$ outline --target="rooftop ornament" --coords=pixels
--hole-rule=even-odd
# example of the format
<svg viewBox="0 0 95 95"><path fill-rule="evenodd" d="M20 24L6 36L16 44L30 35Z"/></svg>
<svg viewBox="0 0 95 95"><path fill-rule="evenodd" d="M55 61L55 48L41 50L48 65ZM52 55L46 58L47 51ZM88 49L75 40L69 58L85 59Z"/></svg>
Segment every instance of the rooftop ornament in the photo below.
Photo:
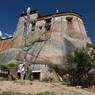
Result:
<svg viewBox="0 0 95 95"><path fill-rule="evenodd" d="M57 8L56 13L59 13L59 10Z"/></svg>

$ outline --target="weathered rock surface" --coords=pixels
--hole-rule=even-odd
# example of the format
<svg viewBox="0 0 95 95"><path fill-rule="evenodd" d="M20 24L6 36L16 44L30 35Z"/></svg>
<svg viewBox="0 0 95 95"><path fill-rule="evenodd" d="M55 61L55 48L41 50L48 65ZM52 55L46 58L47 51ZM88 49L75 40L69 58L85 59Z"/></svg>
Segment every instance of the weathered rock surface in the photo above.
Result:
<svg viewBox="0 0 95 95"><path fill-rule="evenodd" d="M20 52L22 54L21 52L23 51L21 49L11 48L12 49L8 49L0 53L0 64L3 64L16 63L19 59ZM20 59L24 59L22 58L21 57L22 57L24 56L20 56L20 57Z"/></svg>
<svg viewBox="0 0 95 95"><path fill-rule="evenodd" d="M51 24L50 30L46 31L45 24L46 26L46 22L44 18L41 20L37 19L37 15L36 13L36 18L34 19L35 15L33 17L31 14L31 20L32 20L36 20L35 29L36 30L32 31L33 27L31 26L34 26L30 24L29 29L28 38L29 44L28 49L25 54L24 48L24 27L25 19L24 17L20 17L17 27L17 30L13 37L13 48L11 48L2 52L1 51L0 58L0 63L4 63L4 64L12 62L13 60L18 61L23 61L24 57L24 54L26 57L26 62L32 64L32 63L43 64L52 64L61 65L65 63L65 59L66 55L70 54L71 53L77 48L87 47L86 46L86 44L90 41L86 33L82 19L77 16L73 13L73 15L67 14L69 15L62 14L60 14L64 16L58 16L58 14L55 15L55 19L53 16L51 19L51 21L50 26ZM68 17L73 20L72 21L68 21L66 18Z"/></svg>
<svg viewBox="0 0 95 95"><path fill-rule="evenodd" d="M13 44L13 38L11 36L10 38L4 39L0 39L0 52L10 48L12 48Z"/></svg>

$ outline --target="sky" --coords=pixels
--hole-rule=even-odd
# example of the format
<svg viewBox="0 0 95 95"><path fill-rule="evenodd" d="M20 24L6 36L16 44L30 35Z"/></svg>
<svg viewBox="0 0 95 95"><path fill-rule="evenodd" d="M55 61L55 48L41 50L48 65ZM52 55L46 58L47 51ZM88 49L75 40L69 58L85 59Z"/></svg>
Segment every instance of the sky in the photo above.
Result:
<svg viewBox="0 0 95 95"><path fill-rule="evenodd" d="M80 14L82 17L83 15L86 30L89 37L91 38L92 42L94 42L95 44L95 0L0 0L0 35L9 34L13 34L16 30L16 28L20 14L24 11L28 9L27 8L29 5L32 9L33 10L37 9L41 14L41 15L45 15L53 13L58 9L58 10L63 12L70 11L76 12Z"/></svg>

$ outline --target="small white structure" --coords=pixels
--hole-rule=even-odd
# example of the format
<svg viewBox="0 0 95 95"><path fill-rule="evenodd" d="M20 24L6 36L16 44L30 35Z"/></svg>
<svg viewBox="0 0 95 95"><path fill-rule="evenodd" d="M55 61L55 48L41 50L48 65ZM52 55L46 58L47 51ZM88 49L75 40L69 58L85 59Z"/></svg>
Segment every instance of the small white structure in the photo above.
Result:
<svg viewBox="0 0 95 95"><path fill-rule="evenodd" d="M33 81L34 80L41 80L48 79L48 81L50 77L49 77L51 73L49 71L49 67L45 64L33 64L32 66L31 64L32 73L32 77L31 75Z"/></svg>

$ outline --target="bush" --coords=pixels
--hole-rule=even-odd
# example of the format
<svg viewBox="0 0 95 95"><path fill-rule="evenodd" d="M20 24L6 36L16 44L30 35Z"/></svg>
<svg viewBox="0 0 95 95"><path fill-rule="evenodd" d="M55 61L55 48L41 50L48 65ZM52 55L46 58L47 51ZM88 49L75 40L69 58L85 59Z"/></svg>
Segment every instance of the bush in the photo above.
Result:
<svg viewBox="0 0 95 95"><path fill-rule="evenodd" d="M13 63L11 63L7 65L9 69L10 68L17 68L17 64Z"/></svg>
<svg viewBox="0 0 95 95"><path fill-rule="evenodd" d="M7 67L11 73L16 74L17 66L18 68L17 64L13 63L9 63L11 64L7 64Z"/></svg>
<svg viewBox="0 0 95 95"><path fill-rule="evenodd" d="M11 63L9 64L5 65L7 64L2 65L4 64L0 64L0 69L4 71L9 70L12 68L16 69L17 68L17 64Z"/></svg>
<svg viewBox="0 0 95 95"><path fill-rule="evenodd" d="M0 75L1 77L5 78L5 77L9 79L7 80L15 80L17 75L16 69L17 71L17 65L13 63L9 63L11 64L4 65L0 65L1 72Z"/></svg>
<svg viewBox="0 0 95 95"><path fill-rule="evenodd" d="M69 55L67 58L68 65L67 63L66 66L68 75L69 73L69 78L68 78L71 84L71 85L75 86L79 85L82 86L86 86L90 84L87 82L90 77L89 76L89 72L92 68L93 66L91 62L91 59L88 53L85 49L79 50L79 49L75 51L73 55Z"/></svg>
<svg viewBox="0 0 95 95"><path fill-rule="evenodd" d="M2 71L6 71L9 70L7 66L8 65L2 65L1 63L0 68Z"/></svg>

